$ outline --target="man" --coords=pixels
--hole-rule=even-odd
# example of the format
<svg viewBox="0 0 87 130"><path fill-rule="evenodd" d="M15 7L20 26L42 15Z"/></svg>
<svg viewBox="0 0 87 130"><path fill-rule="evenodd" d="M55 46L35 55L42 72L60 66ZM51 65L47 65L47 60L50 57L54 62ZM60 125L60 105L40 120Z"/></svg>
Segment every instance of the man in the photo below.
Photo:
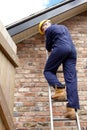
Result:
<svg viewBox="0 0 87 130"><path fill-rule="evenodd" d="M40 34L45 35L46 39L46 48L49 53L50 51L50 54L46 63L44 70L44 75L46 79L50 86L53 86L55 90L55 94L52 97L52 99L65 100L66 95L65 93L67 92L67 98L68 102L66 106L66 110L65 117L68 118L72 119L76 119L75 112L75 110L79 109L79 101L77 87L77 79L76 68L76 64L77 56L75 47L73 43L69 32L67 28L63 25L57 25L55 24L53 25L50 20L44 20L40 22L39 26L39 30ZM65 91L65 87L58 79L56 75L56 73L58 69L61 64L63 65L63 70L66 87L66 92Z"/></svg>

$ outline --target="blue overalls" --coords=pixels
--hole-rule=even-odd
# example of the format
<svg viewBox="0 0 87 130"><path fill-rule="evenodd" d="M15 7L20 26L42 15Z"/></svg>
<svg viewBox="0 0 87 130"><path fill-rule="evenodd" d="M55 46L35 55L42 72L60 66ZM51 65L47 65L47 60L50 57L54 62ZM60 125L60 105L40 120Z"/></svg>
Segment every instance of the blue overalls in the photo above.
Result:
<svg viewBox="0 0 87 130"><path fill-rule="evenodd" d="M54 24L56 25L52 25L48 28L47 29L45 33L46 39L46 48L48 51L49 53L51 50L51 53L46 63L44 70L44 75L49 84L49 85L54 87L55 85L59 87L60 88L64 87L63 85L58 79L56 75L56 73L58 69L58 68L62 63L63 67L64 76L66 87L68 103L68 107L70 107L74 108L79 109L79 101L77 87L77 79L76 68L76 64L77 56L75 47L73 43L69 32L67 28L63 25L58 25Z"/></svg>

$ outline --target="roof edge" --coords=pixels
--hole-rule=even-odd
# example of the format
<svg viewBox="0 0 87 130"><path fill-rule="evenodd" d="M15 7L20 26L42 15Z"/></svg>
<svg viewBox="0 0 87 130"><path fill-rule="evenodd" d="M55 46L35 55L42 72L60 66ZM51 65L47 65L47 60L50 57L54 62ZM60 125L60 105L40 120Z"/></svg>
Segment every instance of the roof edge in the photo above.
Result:
<svg viewBox="0 0 87 130"><path fill-rule="evenodd" d="M67 1L65 2L67 3L62 3L61 5L57 5L47 9L28 18L26 18L26 19L19 22L6 28L9 33L11 36L15 36L15 35L20 33L28 29L33 27L34 26L40 24L38 23L44 19L51 19L56 16L64 13L65 12L80 6L85 4L86 6L87 4L86 0L69 0Z"/></svg>
<svg viewBox="0 0 87 130"><path fill-rule="evenodd" d="M22 21L17 21L17 22L6 26L7 31L8 30L14 27L24 23L36 17L48 12L55 9L60 7L71 2L76 1L74 0L67 0L64 2L62 2L54 6L52 6L43 10L40 11L34 14L32 14L28 17L21 20Z"/></svg>

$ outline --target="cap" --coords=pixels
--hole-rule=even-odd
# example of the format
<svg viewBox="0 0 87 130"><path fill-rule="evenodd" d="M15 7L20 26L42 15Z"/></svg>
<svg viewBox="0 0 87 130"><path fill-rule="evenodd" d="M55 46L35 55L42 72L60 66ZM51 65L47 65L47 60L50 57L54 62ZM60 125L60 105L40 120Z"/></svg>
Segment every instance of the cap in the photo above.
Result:
<svg viewBox="0 0 87 130"><path fill-rule="evenodd" d="M39 32L42 36L44 33L42 30L42 27L45 22L49 20L42 20L39 24Z"/></svg>

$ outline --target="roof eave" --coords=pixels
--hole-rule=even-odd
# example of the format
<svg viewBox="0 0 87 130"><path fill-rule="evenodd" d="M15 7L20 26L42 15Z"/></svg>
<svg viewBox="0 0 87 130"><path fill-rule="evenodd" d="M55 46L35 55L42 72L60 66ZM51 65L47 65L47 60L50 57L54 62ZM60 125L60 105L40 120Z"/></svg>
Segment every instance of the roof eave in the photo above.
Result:
<svg viewBox="0 0 87 130"><path fill-rule="evenodd" d="M87 3L86 0L69 0L63 3L60 4L62 5L57 5L47 9L39 13L29 17L29 18L24 19L24 20L12 25L7 27L7 29L9 33L12 37L16 37L14 36L17 35L19 36L20 33L22 33L27 30L30 29L31 34L30 32L30 34L33 35L31 29L32 27L32 29L38 25L41 20L46 19L53 19L55 17L65 13L71 10L79 7L84 5L85 6L87 7ZM78 11L78 14L82 12L83 11L84 11L85 8L83 7L84 9L81 9L81 11ZM34 32L34 35L37 31L38 32L37 28ZM59 22L63 22L59 19L58 20ZM68 18L72 16L68 16L67 18ZM23 38L22 36L22 38L21 41ZM29 36L29 34L27 35ZM25 37L27 37L26 35Z"/></svg>

